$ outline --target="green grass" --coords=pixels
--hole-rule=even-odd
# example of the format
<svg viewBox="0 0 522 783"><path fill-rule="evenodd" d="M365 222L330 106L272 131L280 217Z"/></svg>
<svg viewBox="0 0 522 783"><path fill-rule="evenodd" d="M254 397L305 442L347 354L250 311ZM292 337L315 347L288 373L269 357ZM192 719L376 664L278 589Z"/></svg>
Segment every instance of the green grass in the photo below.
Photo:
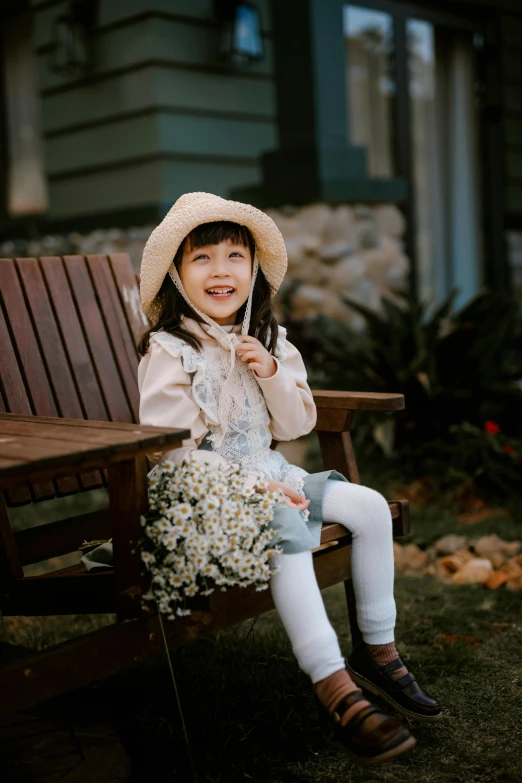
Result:
<svg viewBox="0 0 522 783"><path fill-rule="evenodd" d="M210 638L199 640L173 653L172 658L192 754L200 783L232 783L236 781L326 783L341 781L375 783L519 783L522 746L522 593L511 593L503 587L493 592L479 586L450 586L430 576L418 577L398 574L395 591L398 611L397 636L399 650L422 685L440 699L446 716L438 726L408 722L419 743L406 757L373 770L364 770L327 745L322 734L320 713L307 678L299 672L277 616L273 612ZM115 720L133 763L134 781L192 781L180 717L165 656L67 697L64 707L68 712L92 709ZM476 537L494 532L509 540L522 537L522 504L514 501L510 506L512 515L466 527L441 507L413 513L413 541L424 547L450 531ZM341 584L324 592L328 613L339 635L345 656L350 652L349 627Z"/></svg>
<svg viewBox="0 0 522 783"><path fill-rule="evenodd" d="M402 759L373 770L363 770L327 745L321 732L321 716L307 680L298 670L278 618L272 613L218 635L187 646L172 656L192 753L201 783L231 783L235 780L325 782L334 781L399 783L521 783L520 756L522 749L522 671L520 667L522 642L522 594L501 589L491 592L482 587L445 585L433 577L396 576L398 648L422 685L441 700L446 717L439 725L408 723L419 742L415 750ZM138 780L191 780L172 683L165 660L110 680L96 691L108 704L119 705L118 718L132 754ZM414 541L425 546L448 531L473 535L496 532L511 540L520 537L521 508L513 504L514 519L465 527L439 509L414 513ZM346 655L351 651L343 590L340 585L324 592L326 605Z"/></svg>

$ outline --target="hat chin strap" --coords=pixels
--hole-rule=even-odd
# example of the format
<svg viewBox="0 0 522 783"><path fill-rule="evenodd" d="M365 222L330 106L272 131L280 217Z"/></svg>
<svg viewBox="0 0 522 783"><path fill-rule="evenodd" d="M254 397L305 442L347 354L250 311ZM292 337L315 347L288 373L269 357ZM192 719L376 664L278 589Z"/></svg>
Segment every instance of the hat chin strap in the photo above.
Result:
<svg viewBox="0 0 522 783"><path fill-rule="evenodd" d="M236 334L232 332L227 332L209 316L193 304L187 295L178 272L173 262L169 268L168 273L174 284L190 307L205 321L208 326L207 333L215 339L226 350L230 351L231 364L229 373L223 386L218 405L219 431L211 434L208 438L216 448L221 444L227 432L233 399L233 379L236 355L235 346L240 342ZM251 286L240 333L247 336L250 325L253 293L259 267L259 263L256 254L254 260Z"/></svg>

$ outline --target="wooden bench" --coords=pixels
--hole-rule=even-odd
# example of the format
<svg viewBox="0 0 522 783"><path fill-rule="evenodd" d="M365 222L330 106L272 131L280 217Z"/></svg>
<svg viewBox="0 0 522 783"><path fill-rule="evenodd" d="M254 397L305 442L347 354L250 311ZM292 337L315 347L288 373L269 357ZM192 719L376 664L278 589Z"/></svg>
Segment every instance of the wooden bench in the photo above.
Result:
<svg viewBox="0 0 522 783"><path fill-rule="evenodd" d="M0 337L1 367L0 410L37 422L39 416L128 424L138 421L137 342L148 325L140 306L138 287L129 257L123 254L12 259L0 259ZM8 508L101 488L108 482L104 471L92 470L73 476L63 476L31 485L9 487L0 501L0 609L4 615L45 615L117 612L121 622L10 665L0 671L1 709L23 708L48 697L89 682L161 651L162 644L156 617L141 614L137 600L130 620L128 609L122 614L114 584L122 581L113 570L90 575L80 563L41 576L24 576L23 567L77 551L81 541L111 537L113 526L108 508L14 532L10 526ZM404 407L403 395L324 391L313 391L318 413L317 430L324 469L334 468L356 483L360 482L349 430L357 411L397 411ZM188 617L167 624L168 644L173 647L274 608L269 593L240 588L212 595L205 606ZM321 543L313 558L321 588L344 581L353 643L361 638L357 625L354 596L350 573L350 536L341 525L323 525ZM408 502L399 500L389 502L396 537L409 533ZM141 473L145 474L145 458L142 454ZM115 568L126 568L120 557Z"/></svg>

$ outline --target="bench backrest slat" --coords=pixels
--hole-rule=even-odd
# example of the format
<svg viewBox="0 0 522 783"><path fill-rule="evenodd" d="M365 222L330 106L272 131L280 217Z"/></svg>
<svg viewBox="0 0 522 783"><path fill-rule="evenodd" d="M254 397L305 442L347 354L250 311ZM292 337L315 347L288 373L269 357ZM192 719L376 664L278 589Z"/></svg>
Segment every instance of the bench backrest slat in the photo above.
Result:
<svg viewBox="0 0 522 783"><path fill-rule="evenodd" d="M11 396L6 396L5 403L9 412L27 412L27 402L31 412L42 416L57 416L58 414L54 399L29 313L26 304L16 267L16 262L12 259L0 261L0 289L9 332L12 336L13 349L7 357L5 363L2 356L2 379L4 374L14 376L16 372L15 366L17 365L25 392L21 395L19 382L10 388ZM55 495L55 487L51 481L32 486L34 499L39 500L51 498ZM6 364L14 359L17 364Z"/></svg>
<svg viewBox="0 0 522 783"><path fill-rule="evenodd" d="M40 268L36 258L17 259L17 266L35 333L39 344L44 366L47 372L49 384L53 390L57 411L56 415L73 418L83 418L83 413L67 360ZM61 478L57 483L60 495L79 491L78 480L74 477Z"/></svg>
<svg viewBox="0 0 522 783"><path fill-rule="evenodd" d="M134 273L127 254L121 253L117 254L112 254L109 256L113 273L127 319L128 324L133 336L133 343L136 345L150 325L141 307L139 291Z"/></svg>
<svg viewBox="0 0 522 783"><path fill-rule="evenodd" d="M60 332L78 393L85 418L96 420L108 420L108 413L101 393L93 363L87 345L79 314L72 296L63 261L61 257L47 257L40 259L42 270L53 306Z"/></svg>
<svg viewBox="0 0 522 783"><path fill-rule="evenodd" d="M31 407L26 391L2 308L0 306L0 345L1 367L1 383L3 394L0 394L0 406L3 412L11 411L11 404L22 413L30 415L32 412ZM16 486L6 493L7 502L11 505L23 504L31 501L31 494L28 487Z"/></svg>
<svg viewBox="0 0 522 783"><path fill-rule="evenodd" d="M93 286L86 261L83 256L65 256L64 261L68 277L76 305L81 317L88 346L96 371L99 383L111 421L129 422L133 421L133 417L115 356L113 352L113 346L117 341L117 336L113 334L113 340L111 341ZM118 355L124 346L118 345Z"/></svg>
<svg viewBox="0 0 522 783"><path fill-rule="evenodd" d="M137 366L137 356L135 343L129 330L126 318L122 311L122 304L110 266L107 256L95 255L87 259L88 266L110 342L113 348L113 353L123 382L123 386L134 420L138 418L139 399L136 382Z"/></svg>

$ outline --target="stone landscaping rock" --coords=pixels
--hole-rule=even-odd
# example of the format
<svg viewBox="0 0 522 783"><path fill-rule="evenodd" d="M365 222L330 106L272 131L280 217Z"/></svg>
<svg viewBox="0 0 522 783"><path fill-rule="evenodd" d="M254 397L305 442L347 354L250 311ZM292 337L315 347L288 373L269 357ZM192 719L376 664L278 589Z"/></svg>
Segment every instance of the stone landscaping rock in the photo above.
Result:
<svg viewBox="0 0 522 783"><path fill-rule="evenodd" d="M394 541L394 556L396 570L406 573L436 576L444 581L456 584L482 584L491 589L497 589L505 584L508 590L522 590L522 554L518 554L521 545L519 541L506 542L495 535L486 536L474 541L464 536L449 534L439 539L425 551L414 544L402 545Z"/></svg>
<svg viewBox="0 0 522 783"><path fill-rule="evenodd" d="M493 573L484 584L490 589L497 589L508 581L507 573L506 575L500 571L494 571Z"/></svg>
<svg viewBox="0 0 522 783"><path fill-rule="evenodd" d="M404 217L395 205L372 206L343 204L335 206L317 203L302 207L288 206L266 211L279 228L287 245L288 267L285 285L293 288L293 283L300 281L303 285L316 287L328 293L326 298L310 296L310 292L292 295L289 302L290 313L296 320L305 320L322 313L357 330L363 329L364 319L344 304L341 297L345 295L378 311L382 297L386 296L399 304L406 289L410 263L403 251ZM0 243L0 253L4 256L35 256L125 252L130 254L134 268L138 272L144 245L154 226L99 229L87 233L73 232L67 235L52 235L32 240L19 240ZM284 323L286 314L276 296L273 301L276 317Z"/></svg>
<svg viewBox="0 0 522 783"><path fill-rule="evenodd" d="M493 567L489 559L484 559L474 558L463 564L451 577L451 581L455 584L483 584L493 575Z"/></svg>
<svg viewBox="0 0 522 783"><path fill-rule="evenodd" d="M403 562L405 571L421 572L428 565L428 557L426 552L422 550L415 544L407 544L403 549L403 554L404 558Z"/></svg>
<svg viewBox="0 0 522 783"><path fill-rule="evenodd" d="M501 539L495 534L483 537L473 543L474 550L480 557L487 557L492 554L497 553L508 556L517 554L520 548L520 542L506 542Z"/></svg>
<svg viewBox="0 0 522 783"><path fill-rule="evenodd" d="M449 534L437 540L434 545L436 551L442 554L452 554L465 547L468 539L464 536Z"/></svg>

